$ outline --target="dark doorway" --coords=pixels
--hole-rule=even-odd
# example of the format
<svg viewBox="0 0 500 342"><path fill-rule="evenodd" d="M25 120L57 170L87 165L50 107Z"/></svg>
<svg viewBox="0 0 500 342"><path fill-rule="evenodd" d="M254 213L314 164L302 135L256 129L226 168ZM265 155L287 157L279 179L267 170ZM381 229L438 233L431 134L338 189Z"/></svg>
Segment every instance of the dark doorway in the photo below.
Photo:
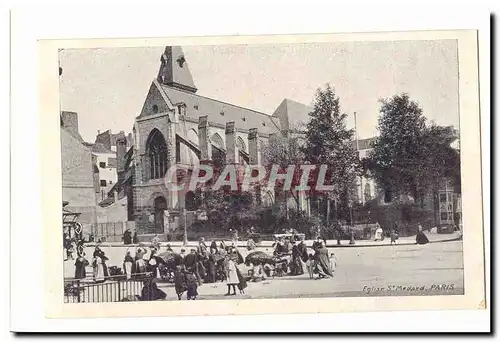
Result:
<svg viewBox="0 0 500 342"><path fill-rule="evenodd" d="M156 234L160 234L164 232L164 212L167 208L166 199L162 196L160 196L155 198L154 203L154 230Z"/></svg>
<svg viewBox="0 0 500 342"><path fill-rule="evenodd" d="M187 211L194 211L197 209L196 202L196 197L194 192L192 191L190 191L186 193L185 200L185 207Z"/></svg>

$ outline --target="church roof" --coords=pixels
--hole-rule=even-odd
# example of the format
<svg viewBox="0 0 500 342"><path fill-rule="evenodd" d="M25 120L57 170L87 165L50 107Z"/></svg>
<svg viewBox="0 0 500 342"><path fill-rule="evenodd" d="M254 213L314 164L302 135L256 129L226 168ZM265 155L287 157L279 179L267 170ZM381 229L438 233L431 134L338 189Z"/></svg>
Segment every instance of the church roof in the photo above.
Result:
<svg viewBox="0 0 500 342"><path fill-rule="evenodd" d="M95 144L89 143L83 143L94 153L99 153L114 154L116 153L112 151L107 148L104 144L100 143L93 143Z"/></svg>
<svg viewBox="0 0 500 342"><path fill-rule="evenodd" d="M304 104L288 99L284 99L275 111L272 116L278 118L280 121L283 129L297 129L306 124L310 120L309 114L313 109L313 108Z"/></svg>
<svg viewBox="0 0 500 342"><path fill-rule="evenodd" d="M236 128L244 129L248 130L252 128L257 128L259 132L267 134L276 133L279 129L279 120L264 113L205 97L189 92L163 85L161 85L162 89L170 100L175 105L182 104L186 104L186 116L198 118L199 116L208 115L209 122L224 125L228 122L234 121Z"/></svg>

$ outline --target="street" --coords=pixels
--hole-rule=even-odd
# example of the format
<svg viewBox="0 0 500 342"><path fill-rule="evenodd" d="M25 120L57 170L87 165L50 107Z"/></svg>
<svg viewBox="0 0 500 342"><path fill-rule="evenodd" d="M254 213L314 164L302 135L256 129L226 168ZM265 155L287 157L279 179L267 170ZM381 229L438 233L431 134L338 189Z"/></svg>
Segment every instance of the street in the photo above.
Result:
<svg viewBox="0 0 500 342"><path fill-rule="evenodd" d="M273 298L320 297L385 296L426 295L463 294L463 258L461 241L455 241L422 245L386 246L375 247L331 248L330 253L335 253L338 259L338 264L335 277L331 279L311 280L307 274L299 276L289 276L271 279L267 281L258 283L250 283L244 295L224 297L227 289L224 283L210 284L204 284L198 288L199 295L198 299ZM120 265L123 259L124 248L112 247L102 247L110 259L108 265ZM158 286L167 293L167 300L177 300L174 289L172 284L159 282ZM72 262L65 262L68 277L71 273ZM243 256L247 254L247 250L241 250ZM88 250L86 255L92 255Z"/></svg>

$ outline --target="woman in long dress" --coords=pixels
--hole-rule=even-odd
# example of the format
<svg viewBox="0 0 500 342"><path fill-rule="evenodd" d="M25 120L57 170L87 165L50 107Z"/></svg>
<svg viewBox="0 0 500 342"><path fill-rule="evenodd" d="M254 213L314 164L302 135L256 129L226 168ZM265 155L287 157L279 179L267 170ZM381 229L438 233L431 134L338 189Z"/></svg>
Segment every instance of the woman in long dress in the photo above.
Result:
<svg viewBox="0 0 500 342"><path fill-rule="evenodd" d="M323 241L320 241L318 247L315 252L316 268L316 270L321 278L329 277L333 277L333 274L330 268L330 262L328 253L328 249L324 245Z"/></svg>
<svg viewBox="0 0 500 342"><path fill-rule="evenodd" d="M93 271L94 281L97 282L103 282L105 279L103 264L103 260L101 259L100 254L96 254L93 259Z"/></svg>
<svg viewBox="0 0 500 342"><path fill-rule="evenodd" d="M238 277L237 268L235 262L228 256L230 255L226 255L225 260L225 266L226 282L228 290L228 291L225 295L227 296L232 295L236 295L236 287L240 282ZM233 291L233 293L231 293L231 288Z"/></svg>
<svg viewBox="0 0 500 342"><path fill-rule="evenodd" d="M243 275L241 271L236 264L236 270L238 278L239 283L238 284L238 288L240 292L240 294L245 294L245 291L244 291L247 287L247 281L245 277Z"/></svg>
<svg viewBox="0 0 500 342"><path fill-rule="evenodd" d="M292 261L291 274L294 275L301 275L305 272L304 271L301 258L301 254L298 247L295 243L292 243L293 247L292 248Z"/></svg>
<svg viewBox="0 0 500 342"><path fill-rule="evenodd" d="M126 254L124 259L123 266L127 280L131 279L132 273L132 268L134 261L129 250L127 250Z"/></svg>
<svg viewBox="0 0 500 342"><path fill-rule="evenodd" d="M421 225L419 223L418 228L418 232L416 236L416 243L420 245L426 244L430 242L429 241L425 234L423 233L423 229Z"/></svg>
<svg viewBox="0 0 500 342"><path fill-rule="evenodd" d="M77 259L76 257L75 266L75 279L84 279L86 276L86 271L85 269L89 264L88 260L85 257L85 253L79 253Z"/></svg>

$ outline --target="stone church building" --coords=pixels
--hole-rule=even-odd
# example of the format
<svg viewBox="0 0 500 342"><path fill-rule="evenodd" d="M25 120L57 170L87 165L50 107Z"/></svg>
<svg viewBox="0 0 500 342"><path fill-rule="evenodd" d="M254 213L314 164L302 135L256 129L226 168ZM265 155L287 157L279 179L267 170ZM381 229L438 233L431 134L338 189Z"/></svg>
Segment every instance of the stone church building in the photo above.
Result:
<svg viewBox="0 0 500 342"><path fill-rule="evenodd" d="M162 234L176 229L184 225L184 220L195 217L194 193L169 191L165 185L164 176L169 167L175 164L191 169L199 163L221 158L228 164L260 164L260 150L272 134L289 129L298 122L307 120L311 108L299 103L286 99L281 103L272 115L259 112L199 95L188 64L181 47L167 46L161 57L161 63L157 77L152 82L139 116L136 117L133 128L133 146L128 150L126 138L116 140L119 198L127 197L128 220L136 222L136 228L139 234ZM264 192L262 199L265 204L272 201L272 192Z"/></svg>

